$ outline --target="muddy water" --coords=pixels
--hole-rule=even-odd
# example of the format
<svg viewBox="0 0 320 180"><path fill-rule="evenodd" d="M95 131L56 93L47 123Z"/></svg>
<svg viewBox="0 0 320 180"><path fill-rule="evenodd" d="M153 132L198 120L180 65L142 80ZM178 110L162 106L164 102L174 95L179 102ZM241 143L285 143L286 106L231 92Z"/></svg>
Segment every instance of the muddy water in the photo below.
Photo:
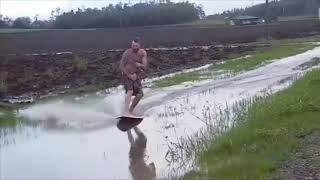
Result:
<svg viewBox="0 0 320 180"><path fill-rule="evenodd" d="M305 53L295 56L278 60L252 71L246 72L229 78L210 80L185 84L162 89L145 89L146 96L136 112L147 117L136 128L127 133L118 130L116 126L117 122L115 118L122 113L123 93L122 89L115 89L108 94L100 93L86 97L69 98L41 103L19 110L18 114L26 120L14 128L7 129L1 128L0 173L1 179L24 179L28 178L35 179L42 179L46 178L59 179L73 178L78 179L138 179L167 178L173 175L180 175L193 168L190 163L186 163L180 159L181 148L177 147L177 142L192 135L205 127L207 123L218 123L215 119L235 103L251 97L268 93L273 93L289 86L296 79L300 77L316 63L309 63L313 57L320 57L320 48L316 48ZM230 126L232 121L222 122L226 127Z"/></svg>

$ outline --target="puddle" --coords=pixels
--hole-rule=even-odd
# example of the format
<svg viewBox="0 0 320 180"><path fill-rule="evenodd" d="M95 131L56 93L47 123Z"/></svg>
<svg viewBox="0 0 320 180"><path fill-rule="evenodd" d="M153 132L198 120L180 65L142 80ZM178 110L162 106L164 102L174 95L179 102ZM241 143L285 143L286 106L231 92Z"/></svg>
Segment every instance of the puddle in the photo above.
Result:
<svg viewBox="0 0 320 180"><path fill-rule="evenodd" d="M234 105L243 106L242 101L257 96L262 96L273 93L288 87L312 67L304 65L316 57L320 57L320 48L316 48L305 53L273 62L260 68L231 77L208 80L192 84L188 87L181 85L160 89L146 89L144 99L137 109L138 113L143 114L146 118L138 125L138 129L133 130L129 133L118 130L116 126L117 121L115 118L121 114L124 93L122 89L116 88L107 93L98 93L94 96L87 96L39 103L19 110L18 114L27 120L11 129L5 128L0 128L1 142L0 179L43 179L47 178L58 179L72 178L77 179L130 179L134 177L150 179L151 177L164 178L182 175L195 167L186 159L192 158L192 154L186 154L183 150L183 140L200 133L206 128L208 123L221 127L223 132L233 125L232 112L236 112ZM228 120L220 121L219 116L230 113ZM191 145L184 144L184 146L191 147Z"/></svg>

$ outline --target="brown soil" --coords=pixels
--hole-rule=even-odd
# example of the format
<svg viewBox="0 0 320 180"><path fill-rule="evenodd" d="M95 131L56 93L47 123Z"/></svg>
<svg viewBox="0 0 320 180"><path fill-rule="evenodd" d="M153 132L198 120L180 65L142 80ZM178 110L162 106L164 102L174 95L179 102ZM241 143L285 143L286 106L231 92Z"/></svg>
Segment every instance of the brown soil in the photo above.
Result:
<svg viewBox="0 0 320 180"><path fill-rule="evenodd" d="M201 26L154 26L146 27L120 28L115 28L91 30L53 30L36 32L24 33L0 34L0 54L13 54L58 52L73 51L71 52L92 50L97 51L108 49L125 49L134 36L141 36L146 47L161 47L184 46L205 45L255 42L258 39L265 37L265 27L261 25L257 26L227 27L221 27L219 28L205 25ZM270 28L271 36L276 39L302 37L319 33L320 31L320 24L318 20L309 20L307 21L293 21L283 22L276 24L272 24Z"/></svg>
<svg viewBox="0 0 320 180"><path fill-rule="evenodd" d="M6 92L1 93L3 97L13 96L30 95L36 96L45 95L68 89L77 89L80 91L87 91L91 88L103 88L115 86L120 83L119 61L123 51L97 51L93 52L86 52L59 54L22 55L10 55L0 56L1 72L5 72L6 76L4 80L6 85ZM196 67L210 63L216 63L227 57L231 54L240 54L252 51L256 49L256 45L231 45L227 46L195 47L184 49L164 49L160 50L152 49L147 49L148 55L149 67L147 72L149 77L159 76L188 68Z"/></svg>

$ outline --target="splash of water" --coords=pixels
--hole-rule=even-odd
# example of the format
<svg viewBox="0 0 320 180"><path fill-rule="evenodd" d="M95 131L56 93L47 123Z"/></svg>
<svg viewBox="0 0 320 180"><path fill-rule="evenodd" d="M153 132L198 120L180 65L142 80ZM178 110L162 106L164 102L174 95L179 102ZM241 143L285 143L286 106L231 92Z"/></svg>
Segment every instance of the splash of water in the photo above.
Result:
<svg viewBox="0 0 320 180"><path fill-rule="evenodd" d="M100 99L83 99L75 98L75 100L71 102L64 100L56 101L44 104L37 104L28 108L20 110L18 114L21 117L25 119L30 123L36 123L45 127L53 129L61 129L65 128L70 129L81 129L98 128L109 127L115 125L117 121L116 119L122 112L124 99L121 93L117 93L111 94L104 98Z"/></svg>

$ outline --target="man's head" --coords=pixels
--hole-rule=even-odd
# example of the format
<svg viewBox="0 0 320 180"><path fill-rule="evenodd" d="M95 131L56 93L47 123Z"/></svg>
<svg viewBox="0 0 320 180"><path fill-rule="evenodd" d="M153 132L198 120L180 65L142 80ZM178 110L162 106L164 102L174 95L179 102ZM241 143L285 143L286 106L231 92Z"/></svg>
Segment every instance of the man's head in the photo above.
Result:
<svg viewBox="0 0 320 180"><path fill-rule="evenodd" d="M139 38L135 38L132 42L131 47L133 51L134 52L138 52L141 46L141 43Z"/></svg>

